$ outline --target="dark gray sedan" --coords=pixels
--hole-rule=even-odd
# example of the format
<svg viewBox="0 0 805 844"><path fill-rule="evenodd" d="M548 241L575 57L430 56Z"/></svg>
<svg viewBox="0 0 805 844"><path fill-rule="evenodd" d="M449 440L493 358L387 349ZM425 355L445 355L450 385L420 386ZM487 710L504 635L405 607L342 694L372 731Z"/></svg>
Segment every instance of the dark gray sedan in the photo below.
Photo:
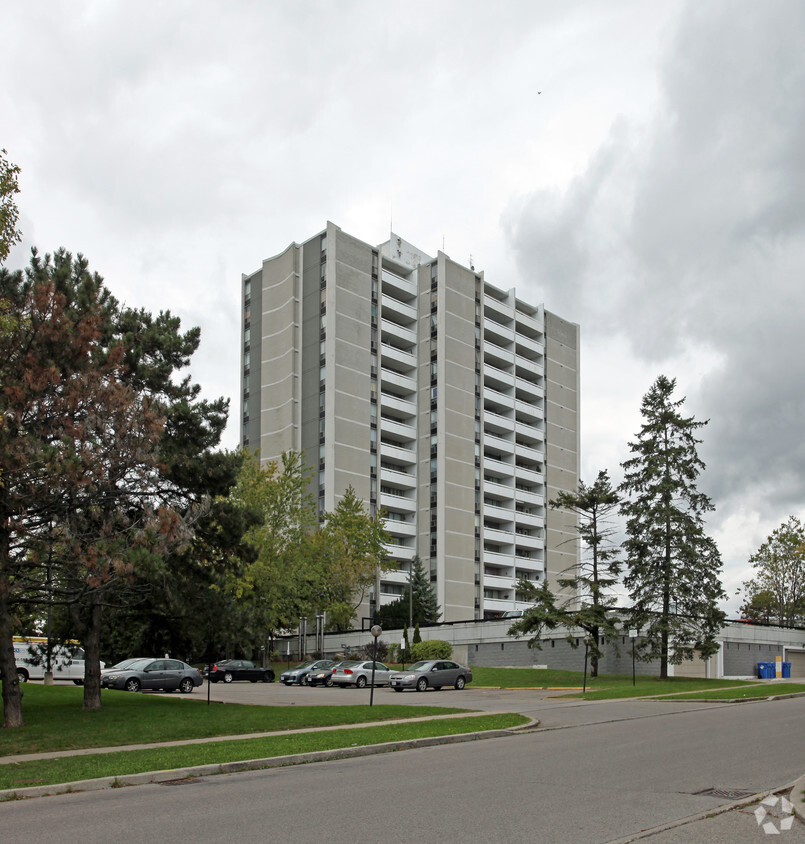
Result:
<svg viewBox="0 0 805 844"><path fill-rule="evenodd" d="M198 670L180 660L147 658L136 660L123 669L116 668L101 674L101 687L136 692L143 690L158 690L171 691L178 690L183 693L189 693L202 684L202 677Z"/></svg>
<svg viewBox="0 0 805 844"><path fill-rule="evenodd" d="M430 688L439 689L445 686L452 686L458 690L463 689L467 683L472 681L472 673L469 668L449 660L425 660L414 663L408 669L391 673L389 680L390 687L398 693L406 689L415 689L419 692L423 692Z"/></svg>

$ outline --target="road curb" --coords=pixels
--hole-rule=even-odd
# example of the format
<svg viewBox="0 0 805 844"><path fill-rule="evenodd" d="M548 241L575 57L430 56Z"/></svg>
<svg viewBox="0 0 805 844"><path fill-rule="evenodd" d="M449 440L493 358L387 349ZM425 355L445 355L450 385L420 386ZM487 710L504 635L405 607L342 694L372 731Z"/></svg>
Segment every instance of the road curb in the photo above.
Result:
<svg viewBox="0 0 805 844"><path fill-rule="evenodd" d="M416 739L282 756L148 772L8 790L0 790L0 803L23 799L149 784L172 782L215 775L284 767L332 760L353 758L389 752L511 736L536 728L540 723L538 719L529 719L528 723L512 728Z"/></svg>
<svg viewBox="0 0 805 844"><path fill-rule="evenodd" d="M796 816L805 824L805 802L803 802L803 791L805 791L805 774L792 785L789 798Z"/></svg>

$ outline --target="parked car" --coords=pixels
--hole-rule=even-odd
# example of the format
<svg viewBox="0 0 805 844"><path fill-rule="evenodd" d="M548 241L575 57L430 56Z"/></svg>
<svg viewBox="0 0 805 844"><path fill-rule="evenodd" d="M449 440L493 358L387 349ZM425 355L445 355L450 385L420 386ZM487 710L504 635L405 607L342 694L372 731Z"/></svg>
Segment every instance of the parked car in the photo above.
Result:
<svg viewBox="0 0 805 844"><path fill-rule="evenodd" d="M179 690L183 693L189 693L203 682L200 672L195 668L179 660L146 658L137 660L125 668L103 672L101 676L101 688L120 689L132 692L149 689L161 689L167 691Z"/></svg>
<svg viewBox="0 0 805 844"><path fill-rule="evenodd" d="M303 662L295 667L284 672L280 676L280 681L286 685L303 684L305 678L310 672L326 668L330 668L334 666L335 662L331 660L313 660Z"/></svg>
<svg viewBox="0 0 805 844"><path fill-rule="evenodd" d="M311 686L321 685L329 687L333 686L332 676L334 671L343 663L339 662L330 667L321 668L308 672L303 679L303 684Z"/></svg>
<svg viewBox="0 0 805 844"><path fill-rule="evenodd" d="M219 682L230 683L235 680L247 680L253 683L260 682L272 683L275 678L275 672L269 668L263 668L248 660L230 659L215 662L210 669L205 668L204 675L212 682Z"/></svg>
<svg viewBox="0 0 805 844"><path fill-rule="evenodd" d="M510 610L504 612L500 617L504 619L515 618L521 618L525 614L523 610Z"/></svg>
<svg viewBox="0 0 805 844"><path fill-rule="evenodd" d="M467 683L472 681L472 673L469 668L449 660L427 660L414 663L407 670L391 673L389 680L390 687L396 692L400 692L404 689L415 689L420 692L424 692L428 688L440 689L445 686L453 686L458 690L463 689Z"/></svg>
<svg viewBox="0 0 805 844"><path fill-rule="evenodd" d="M332 680L335 686L354 686L358 688L365 688L372 680L372 660L365 660L361 661L349 661L341 663L333 673ZM375 662L374 685L379 686L387 685L391 671L385 664Z"/></svg>

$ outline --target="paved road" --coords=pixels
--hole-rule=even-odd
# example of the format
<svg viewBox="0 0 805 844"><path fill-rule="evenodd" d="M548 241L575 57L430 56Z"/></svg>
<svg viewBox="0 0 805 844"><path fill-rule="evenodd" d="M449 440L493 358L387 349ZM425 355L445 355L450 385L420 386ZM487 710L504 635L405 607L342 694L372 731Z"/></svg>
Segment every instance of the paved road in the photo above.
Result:
<svg viewBox="0 0 805 844"><path fill-rule="evenodd" d="M766 792L790 783L805 771L805 698L735 705L640 702L561 703L540 692L478 690L419 694L376 693L375 702L439 703L500 711L522 711L542 719L544 730L512 737L259 772L205 778L180 786L154 785L25 801L0 806L2 840L22 844L45 841L96 843L123 837L130 841L217 841L224 835L245 842L359 842L428 840L439 841L547 842L581 844L630 840L639 833L702 812L713 812L730 801L703 791ZM647 840L654 842L744 842L769 840L752 813L754 806L665 831ZM356 703L369 692L240 685L212 687L212 696L221 700L248 697L295 705L339 699ZM805 829L797 821L793 829L779 833L782 842L805 841Z"/></svg>

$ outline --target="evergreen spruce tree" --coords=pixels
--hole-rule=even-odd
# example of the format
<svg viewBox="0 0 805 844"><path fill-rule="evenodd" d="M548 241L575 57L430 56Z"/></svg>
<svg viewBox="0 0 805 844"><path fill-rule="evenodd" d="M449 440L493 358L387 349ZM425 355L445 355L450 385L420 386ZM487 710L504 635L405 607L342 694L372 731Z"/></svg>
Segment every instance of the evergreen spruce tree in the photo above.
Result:
<svg viewBox="0 0 805 844"><path fill-rule="evenodd" d="M717 651L716 637L726 617L717 604L726 597L719 578L721 559L716 543L704 533L704 514L714 509L709 497L697 490L696 481L705 467L698 456L696 432L707 423L683 416L679 410L685 399L671 400L677 381L660 375L643 398L641 412L644 420L635 442L628 444L633 456L623 463L624 480L620 488L626 497L621 510L626 519L627 539L624 544L628 573L624 580L632 601L633 625L640 630L644 660L660 658L660 678L667 679L669 663L678 664L697 655L706 658Z"/></svg>
<svg viewBox="0 0 805 844"><path fill-rule="evenodd" d="M579 562L561 573L556 581L566 597L556 596L545 582L539 585L523 579L517 585L517 593L535 605L508 630L511 635L531 633L530 645L539 648L541 633L561 625L567 628L581 628L586 632L589 645L591 676L597 677L599 659L604 655L600 642L613 643L621 634L617 616L612 612L616 600L609 591L618 581L621 569L619 550L612 542L613 529L608 520L620 504L620 495L612 487L607 471L602 469L591 487L580 481L577 492L562 492L550 504L551 508L567 510L576 516L578 534L585 546ZM568 635L568 643L577 648L576 635Z"/></svg>
<svg viewBox="0 0 805 844"><path fill-rule="evenodd" d="M412 645L416 645L422 641L418 622L415 627L413 636Z"/></svg>

